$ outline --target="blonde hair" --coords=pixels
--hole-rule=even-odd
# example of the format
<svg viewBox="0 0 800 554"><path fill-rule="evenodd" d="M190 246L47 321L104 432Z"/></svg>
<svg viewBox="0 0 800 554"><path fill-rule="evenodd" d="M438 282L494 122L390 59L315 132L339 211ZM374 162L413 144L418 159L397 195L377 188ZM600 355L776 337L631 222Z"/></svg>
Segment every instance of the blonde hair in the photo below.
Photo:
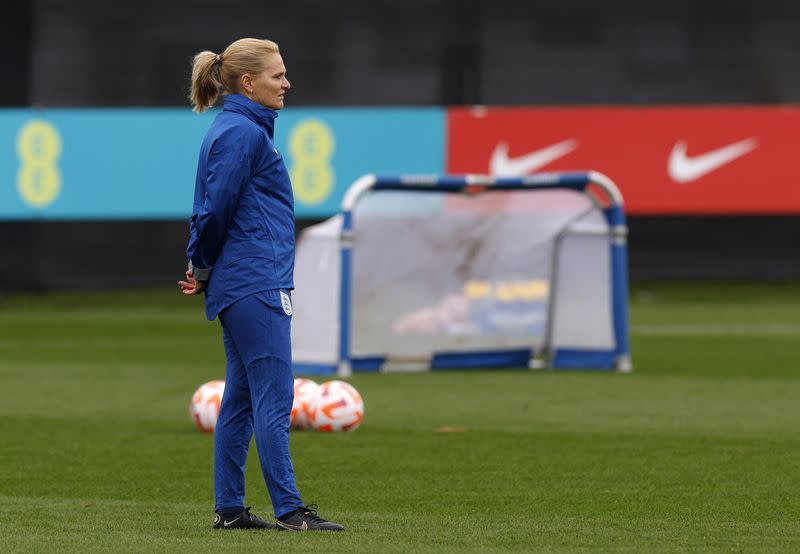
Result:
<svg viewBox="0 0 800 554"><path fill-rule="evenodd" d="M274 41L249 38L243 38L232 43L220 55L210 51L202 51L194 56L191 81L191 89L189 97L195 112L201 113L215 104L221 91L232 92L238 92L238 83L241 76L246 73L255 75L265 70L265 55L271 53L279 53L279 47Z"/></svg>

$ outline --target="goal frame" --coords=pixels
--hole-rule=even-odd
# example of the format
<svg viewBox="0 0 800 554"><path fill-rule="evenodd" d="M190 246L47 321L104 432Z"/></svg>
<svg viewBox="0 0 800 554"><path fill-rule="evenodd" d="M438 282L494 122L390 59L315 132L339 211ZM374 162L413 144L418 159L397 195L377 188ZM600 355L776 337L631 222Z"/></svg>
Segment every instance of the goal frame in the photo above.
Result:
<svg viewBox="0 0 800 554"><path fill-rule="evenodd" d="M334 367L338 377L349 377L353 371L376 371L440 369L478 367L483 364L487 367L525 367L531 369L555 369L575 367L575 351L560 351L551 346L556 280L551 277L545 338L543 348L537 350L532 344L527 353L491 351L487 352L437 353L428 359L393 359L388 357L363 359L353 359L351 355L352 291L352 273L354 249L353 212L360 198L370 191L381 190L408 191L472 195L484 192L504 190L570 189L589 195L601 207L607 223L610 248L610 264L611 304L614 345L611 359L602 359L595 367L627 372L632 370L629 343L627 249L627 229L622 195L611 179L597 171L540 173L522 177L497 177L485 175L416 175L382 176L367 174L354 181L345 194L341 206L342 225L339 237L340 251L340 270L338 360ZM557 235L553 250L553 262L557 259L561 237Z"/></svg>

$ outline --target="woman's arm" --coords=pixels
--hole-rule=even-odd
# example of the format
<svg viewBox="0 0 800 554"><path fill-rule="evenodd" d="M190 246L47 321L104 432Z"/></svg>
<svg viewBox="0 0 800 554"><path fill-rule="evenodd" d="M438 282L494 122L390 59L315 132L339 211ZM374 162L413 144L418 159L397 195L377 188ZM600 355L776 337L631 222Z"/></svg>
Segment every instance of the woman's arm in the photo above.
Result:
<svg viewBox="0 0 800 554"><path fill-rule="evenodd" d="M230 221L236 209L241 190L250 176L250 163L246 142L242 138L237 142L225 141L220 137L211 148L207 165L207 175L205 196L202 205L192 216L190 224L190 240L187 252L194 280L207 281L224 243Z"/></svg>

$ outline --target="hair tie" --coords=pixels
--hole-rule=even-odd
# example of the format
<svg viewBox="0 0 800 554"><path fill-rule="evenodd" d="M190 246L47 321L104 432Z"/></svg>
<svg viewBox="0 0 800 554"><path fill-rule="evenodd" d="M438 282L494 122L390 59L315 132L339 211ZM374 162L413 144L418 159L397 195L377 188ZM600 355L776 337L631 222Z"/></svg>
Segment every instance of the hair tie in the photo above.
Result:
<svg viewBox="0 0 800 554"><path fill-rule="evenodd" d="M216 54L215 57L215 63L217 64L221 64L222 58L222 56L218 54Z"/></svg>

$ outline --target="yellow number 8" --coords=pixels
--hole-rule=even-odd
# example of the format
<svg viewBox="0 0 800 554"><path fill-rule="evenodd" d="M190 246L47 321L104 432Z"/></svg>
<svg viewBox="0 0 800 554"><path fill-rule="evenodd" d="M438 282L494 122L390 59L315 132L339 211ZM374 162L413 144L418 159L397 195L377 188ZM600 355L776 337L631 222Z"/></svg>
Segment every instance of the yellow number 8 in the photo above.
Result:
<svg viewBox="0 0 800 554"><path fill-rule="evenodd" d="M17 177L17 185L20 196L28 205L39 208L49 205L57 198L61 187L61 173L56 163L61 154L62 147L60 135L54 126L44 120L32 120L21 129L17 137L17 151L21 164Z"/></svg>
<svg viewBox="0 0 800 554"><path fill-rule="evenodd" d="M334 173L330 164L335 148L335 142L333 133L328 125L319 120L310 119L299 123L292 131L289 138L289 149L294 162L290 170L291 179L296 196L302 203L312 205L321 203L329 197L334 185Z"/></svg>

